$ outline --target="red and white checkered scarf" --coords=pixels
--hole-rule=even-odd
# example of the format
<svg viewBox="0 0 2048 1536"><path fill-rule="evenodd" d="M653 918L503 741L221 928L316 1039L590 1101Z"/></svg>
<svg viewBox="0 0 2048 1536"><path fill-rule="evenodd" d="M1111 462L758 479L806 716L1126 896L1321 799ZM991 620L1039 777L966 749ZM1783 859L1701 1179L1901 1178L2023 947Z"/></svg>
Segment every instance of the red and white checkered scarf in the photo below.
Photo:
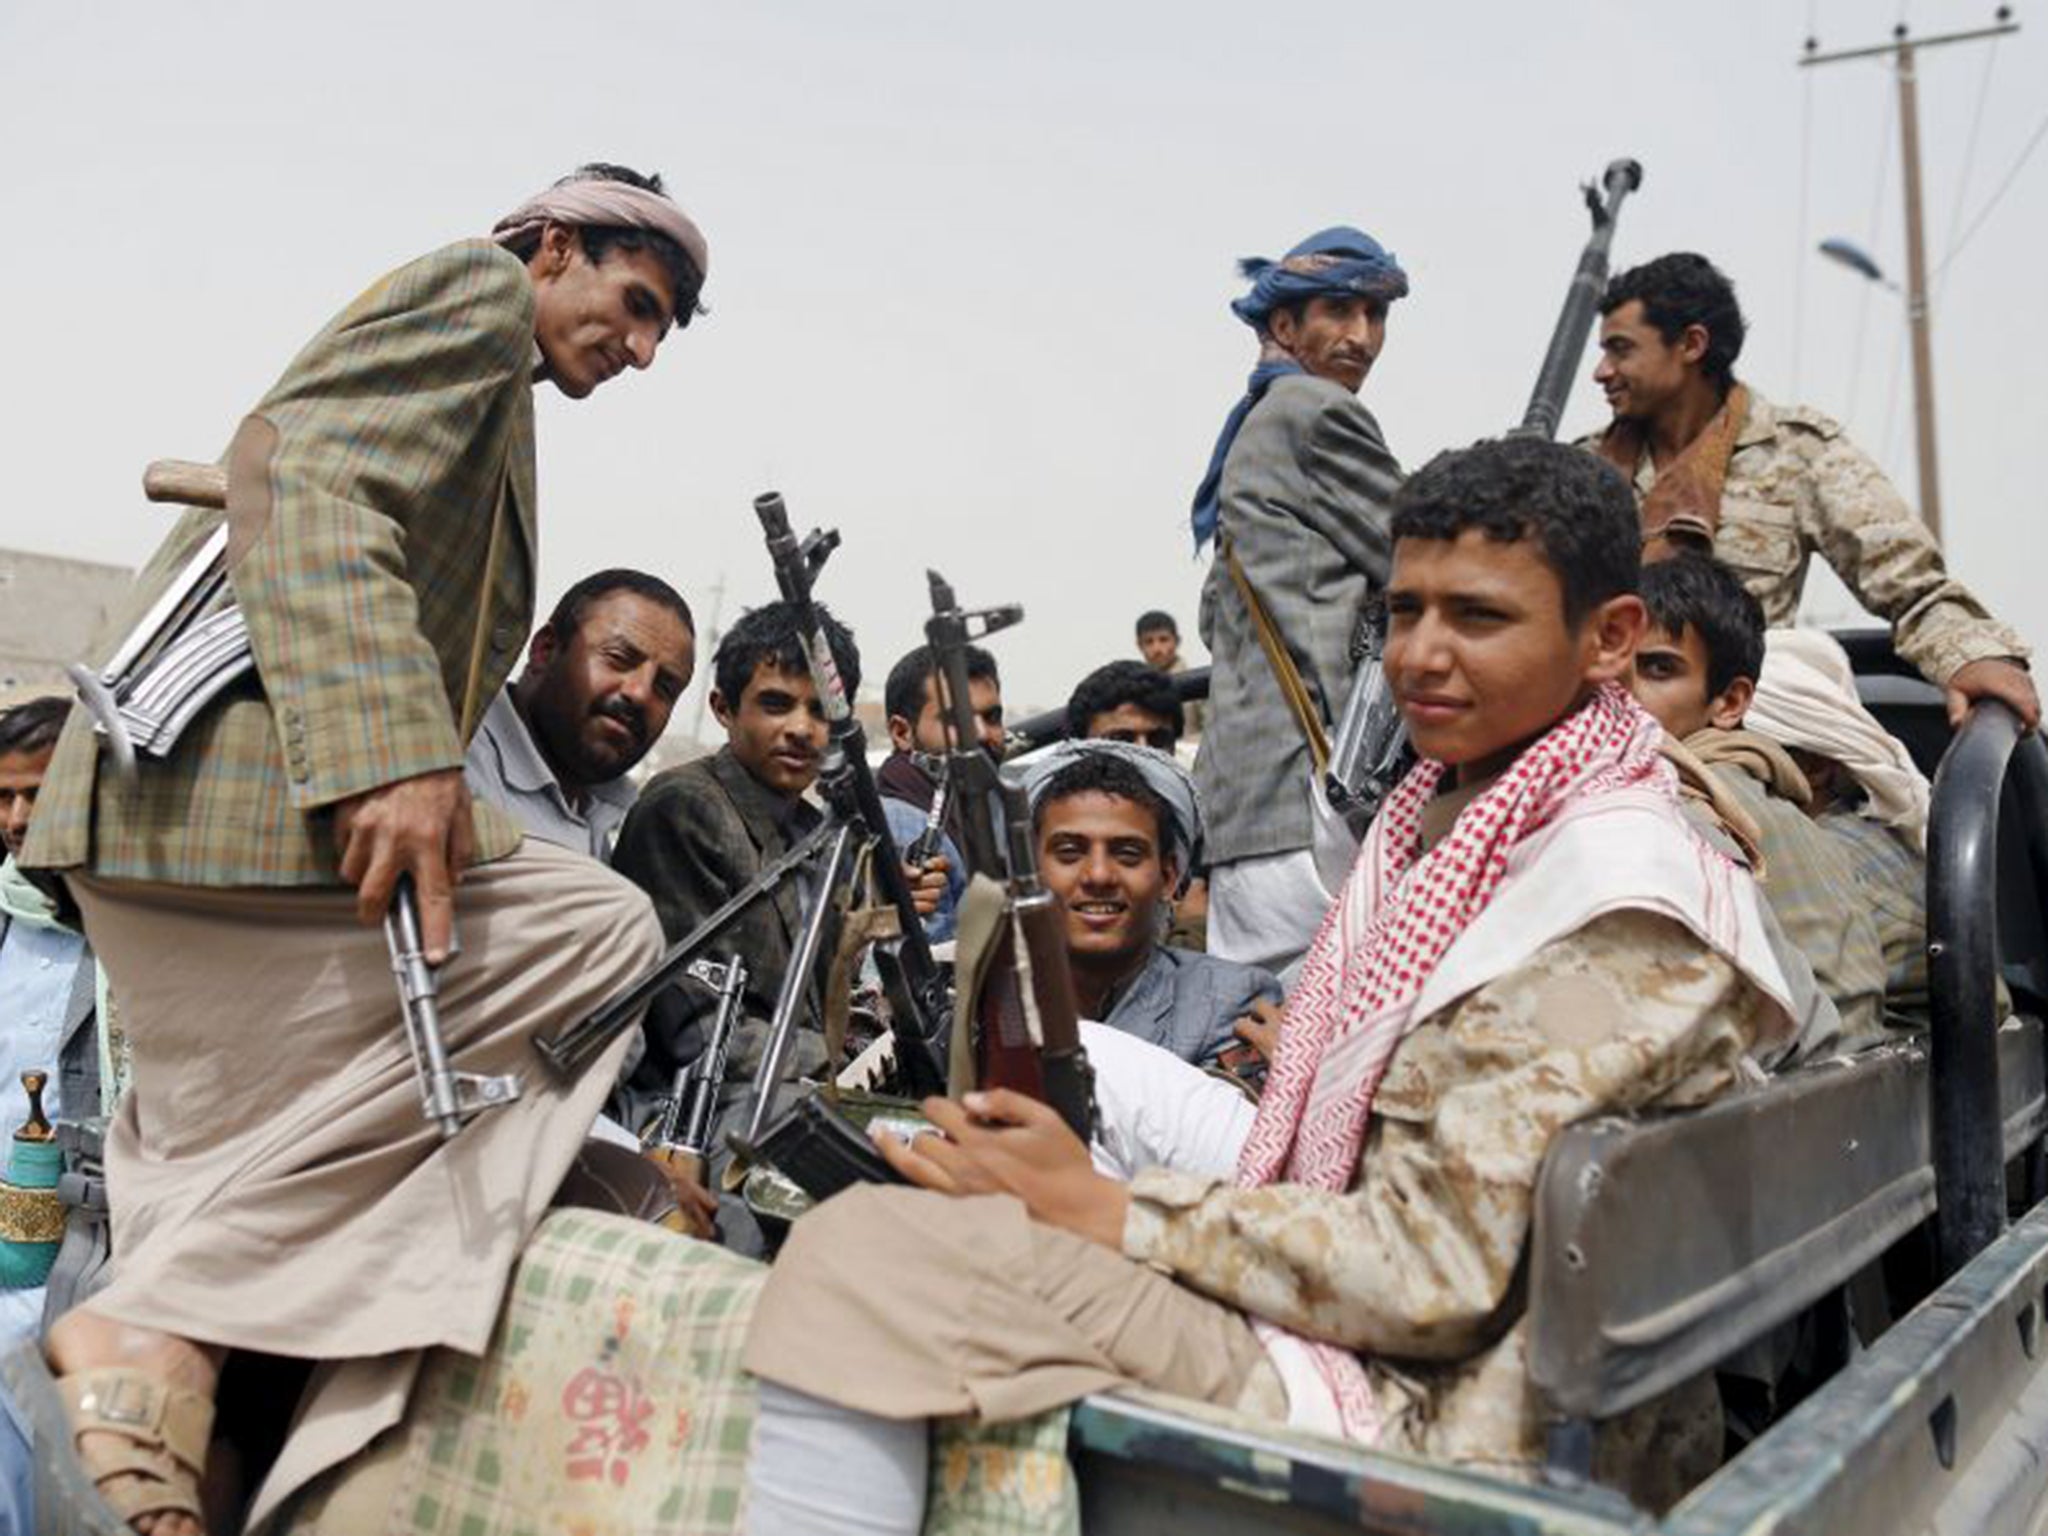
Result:
<svg viewBox="0 0 2048 1536"><path fill-rule="evenodd" d="M1288 1002L1278 1054L1238 1164L1238 1183L1251 1187L1282 1181L1334 1192L1348 1190L1355 1181L1376 1089L1401 1038L1417 1023L1412 1008L1428 977L1497 891L1516 843L1550 823L1568 804L1622 788L1660 788L1676 802L1675 775L1659 754L1659 724L1618 685L1606 685L1522 753L1502 777L1461 811L1451 831L1424 855L1421 849L1422 816L1446 769L1442 762L1422 761L1399 785L1377 815L1345 886L1316 937ZM1348 1435L1370 1441L1378 1433L1365 1374L1356 1356L1333 1345L1310 1344L1316 1366L1335 1396Z"/></svg>

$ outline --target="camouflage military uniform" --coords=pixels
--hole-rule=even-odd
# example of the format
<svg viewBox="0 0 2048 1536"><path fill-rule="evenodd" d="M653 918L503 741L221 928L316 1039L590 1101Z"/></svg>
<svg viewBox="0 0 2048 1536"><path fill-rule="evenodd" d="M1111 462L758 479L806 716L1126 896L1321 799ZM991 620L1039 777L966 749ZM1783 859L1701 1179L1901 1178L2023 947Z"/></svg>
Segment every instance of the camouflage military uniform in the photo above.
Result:
<svg viewBox="0 0 2048 1536"><path fill-rule="evenodd" d="M1543 1459L1540 1419L1528 1386L1517 1270L1529 1236L1535 1176L1559 1128L1592 1115L1698 1103L1742 1081L1744 1057L1774 1006L1730 965L1669 919L1627 909L1599 917L1417 1027L1399 1047L1379 1088L1357 1182L1344 1194L1285 1185L1251 1188L1160 1169L1134 1180L1122 1261L1091 1244L1029 1223L1034 1241L1007 1234L1022 1210L1005 1196L953 1202L921 1191L867 1189L825 1204L798 1224L766 1287L746 1364L764 1378L877 1415L900 1418L977 1409L988 1418L1016 1417L1134 1380L1242 1408L1275 1407L1271 1366L1256 1359L1244 1313L1355 1348L1368 1359L1387 1447L1528 1479ZM1603 1428L1595 1471L1648 1504L1663 1505L1717 1462L1721 1430L1711 1383L1698 1381Z"/></svg>
<svg viewBox="0 0 2048 1536"><path fill-rule="evenodd" d="M1897 651L1933 682L1943 683L1968 662L1993 657L2026 658L2029 650L2015 632L1994 620L1974 595L1947 572L1941 547L1871 459L1849 441L1835 421L1803 406L1774 407L1751 388L1749 410L1727 466L1714 553L1738 572L1774 627L1795 623L1810 557L1818 551L1865 607L1891 621ZM1655 483L1656 470L1645 452L1632 480L1639 503Z"/></svg>

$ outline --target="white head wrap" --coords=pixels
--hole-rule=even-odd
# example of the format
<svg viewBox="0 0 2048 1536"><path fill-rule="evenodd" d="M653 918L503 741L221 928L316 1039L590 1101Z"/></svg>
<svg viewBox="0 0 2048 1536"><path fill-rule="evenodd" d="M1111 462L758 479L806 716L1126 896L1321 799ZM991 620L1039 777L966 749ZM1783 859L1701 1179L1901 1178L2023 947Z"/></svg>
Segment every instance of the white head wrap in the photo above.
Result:
<svg viewBox="0 0 2048 1536"><path fill-rule="evenodd" d="M700 281L708 278L708 245L697 225L668 197L625 182L587 175L571 177L536 194L495 224L491 239L508 248L549 222L578 227L620 227L646 230L667 236L686 254L697 269ZM689 296L677 295L678 306L689 301Z"/></svg>
<svg viewBox="0 0 2048 1536"><path fill-rule="evenodd" d="M1931 788L1903 745L1883 728L1860 703L1849 658L1831 635L1812 629L1773 629L1766 634L1766 656L1744 724L1787 747L1819 754L1841 764L1866 792L1865 815L1906 835L1924 853Z"/></svg>
<svg viewBox="0 0 2048 1536"><path fill-rule="evenodd" d="M1172 824L1165 831L1163 851L1178 864L1180 889L1184 890L1202 854L1203 822L1193 778L1173 755L1148 746L1106 739L1064 740L1022 761L1010 771L1025 790L1035 814L1041 798L1055 774L1090 755L1116 757L1133 767L1170 811Z"/></svg>

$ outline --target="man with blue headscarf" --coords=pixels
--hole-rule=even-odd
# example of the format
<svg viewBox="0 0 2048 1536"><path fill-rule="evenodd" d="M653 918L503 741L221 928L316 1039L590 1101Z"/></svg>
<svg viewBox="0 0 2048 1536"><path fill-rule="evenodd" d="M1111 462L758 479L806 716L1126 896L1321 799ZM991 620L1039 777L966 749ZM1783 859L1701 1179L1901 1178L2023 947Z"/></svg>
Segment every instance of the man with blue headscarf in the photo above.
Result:
<svg viewBox="0 0 2048 1536"><path fill-rule="evenodd" d="M1213 659L1208 721L1194 771L1209 821L1209 948L1217 955L1283 973L1300 960L1328 903L1312 851L1311 767L1321 768L1311 736L1331 729L1352 681L1351 643L1362 609L1384 582L1391 556L1383 498L1399 470L1372 415L1356 397L1381 350L1389 306L1408 292L1408 278L1392 254L1361 230L1339 226L1308 237L1277 262L1249 258L1240 265L1253 287L1230 308L1259 335L1260 355L1244 395L1226 421L1192 509L1197 549L1215 546L1199 626Z"/></svg>

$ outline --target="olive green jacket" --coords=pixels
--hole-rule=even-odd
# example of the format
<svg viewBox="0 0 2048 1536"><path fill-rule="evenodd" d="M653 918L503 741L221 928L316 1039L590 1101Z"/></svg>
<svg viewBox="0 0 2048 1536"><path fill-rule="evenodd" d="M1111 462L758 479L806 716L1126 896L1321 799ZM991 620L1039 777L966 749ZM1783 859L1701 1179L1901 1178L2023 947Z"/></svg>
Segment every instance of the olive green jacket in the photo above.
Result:
<svg viewBox="0 0 2048 1536"><path fill-rule="evenodd" d="M248 622L257 675L234 686L195 720L166 761L144 759L133 795L102 771L91 722L75 711L41 792L25 867L88 869L99 876L200 885L339 885L331 822L335 803L398 780L463 765L465 740L511 670L532 619L536 554L532 382L535 353L533 287L519 260L485 241L465 241L424 257L379 280L315 337L241 425L227 453L230 587ZM147 565L94 660L105 658L221 518L219 511L190 509ZM476 807L478 860L506 856L520 840L515 823L494 808Z"/></svg>

